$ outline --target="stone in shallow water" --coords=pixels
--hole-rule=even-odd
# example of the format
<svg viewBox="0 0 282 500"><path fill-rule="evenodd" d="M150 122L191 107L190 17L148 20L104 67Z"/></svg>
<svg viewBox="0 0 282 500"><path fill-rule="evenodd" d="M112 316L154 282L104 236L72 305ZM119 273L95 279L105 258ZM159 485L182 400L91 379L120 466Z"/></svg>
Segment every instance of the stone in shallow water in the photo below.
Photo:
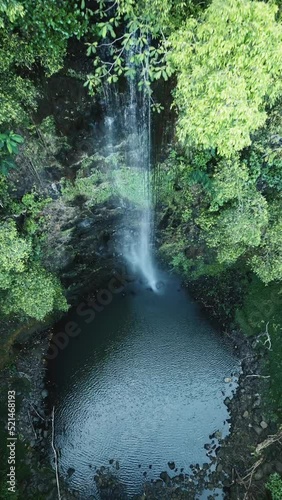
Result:
<svg viewBox="0 0 282 500"><path fill-rule="evenodd" d="M260 435L262 433L263 429L260 427L256 425L254 426L253 427L253 428L258 435Z"/></svg>
<svg viewBox="0 0 282 500"><path fill-rule="evenodd" d="M162 488L163 484L163 481L160 479L156 479L158 480L154 481L154 485L158 488Z"/></svg>
<svg viewBox="0 0 282 500"><path fill-rule="evenodd" d="M259 481L263 479L263 471L260 469L258 469L256 473L255 472L254 477L255 481Z"/></svg>
<svg viewBox="0 0 282 500"><path fill-rule="evenodd" d="M67 474L69 478L74 474L75 470L75 469L71 467L67 470Z"/></svg>
<svg viewBox="0 0 282 500"><path fill-rule="evenodd" d="M222 438L222 432L220 431L216 431L214 437L215 435L215 438L219 440L220 439ZM231 402L229 399L230 403L231 403Z"/></svg>
<svg viewBox="0 0 282 500"><path fill-rule="evenodd" d="M224 380L225 383L229 383L232 382L232 379L228 377L227 376Z"/></svg>
<svg viewBox="0 0 282 500"><path fill-rule="evenodd" d="M160 477L167 485L170 481L170 478L167 472L163 471L162 473L161 471Z"/></svg>
<svg viewBox="0 0 282 500"><path fill-rule="evenodd" d="M282 474L282 462L276 462L275 464L275 468L277 472Z"/></svg>
<svg viewBox="0 0 282 500"><path fill-rule="evenodd" d="M171 470L175 469L175 462L171 461L173 462L168 462L168 465Z"/></svg>
<svg viewBox="0 0 282 500"><path fill-rule="evenodd" d="M255 400L253 404L253 409L260 408L261 404L261 396L259 394L255 394Z"/></svg>

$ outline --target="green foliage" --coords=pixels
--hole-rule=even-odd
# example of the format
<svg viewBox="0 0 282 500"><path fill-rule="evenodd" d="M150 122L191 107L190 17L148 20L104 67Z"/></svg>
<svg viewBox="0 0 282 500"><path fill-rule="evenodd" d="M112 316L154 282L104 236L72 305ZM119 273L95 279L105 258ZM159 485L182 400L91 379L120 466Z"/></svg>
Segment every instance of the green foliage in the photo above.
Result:
<svg viewBox="0 0 282 500"><path fill-rule="evenodd" d="M237 160L219 162L211 182L212 188L210 194L210 205L208 210L204 207L200 216L197 220L199 225L204 232L206 241L208 246L217 250L218 261L227 265L233 264L240 257L244 255L251 268L261 279L265 283L282 278L281 230L282 218L280 203L273 200L267 201L265 196L257 188L261 175L264 171L259 163L254 161L254 157L251 153L250 160L241 162Z"/></svg>
<svg viewBox="0 0 282 500"><path fill-rule="evenodd" d="M18 145L23 143L24 139L19 135L12 132L9 133L1 134L0 135L0 149L6 149L9 154L16 154L19 152L18 147Z"/></svg>
<svg viewBox="0 0 282 500"><path fill-rule="evenodd" d="M280 316L280 323L273 323L271 326L271 331L272 349L269 353L265 371L270 377L270 390L268 395L268 399L273 409L273 415L275 415L275 419L282 422L282 391L281 384L282 362L282 341L281 336L282 322ZM280 306L281 308L281 301Z"/></svg>
<svg viewBox="0 0 282 500"><path fill-rule="evenodd" d="M187 203L192 202L197 192L209 190L211 186L210 179L207 171L209 162L213 160L213 153L208 151L192 151L188 157L179 154L173 149L169 155L168 159L162 164L158 166L156 192L159 201L168 204L172 204L176 210L177 204L182 204L181 211L188 209Z"/></svg>
<svg viewBox="0 0 282 500"><path fill-rule="evenodd" d="M38 96L38 92L31 82L15 74L11 70L5 74L5 69L3 69L4 78L1 79L0 92L1 107L0 116L0 124L18 125L27 122L28 116L27 110L35 109L36 105L36 100ZM1 68L1 62L0 64L0 70Z"/></svg>
<svg viewBox="0 0 282 500"><path fill-rule="evenodd" d="M68 306L66 300L62 292L62 288L60 282L56 277L49 273L39 266L30 266L23 272L14 275L12 283L5 298L3 309L6 314L17 314L32 317L38 320L42 320L49 314L55 310L68 311Z"/></svg>
<svg viewBox="0 0 282 500"><path fill-rule="evenodd" d="M274 280L282 280L282 218L281 203L274 203L270 206L269 215L270 221L263 235L259 250L259 252L251 258L250 262L253 270L261 279L264 283L268 283Z"/></svg>
<svg viewBox="0 0 282 500"><path fill-rule="evenodd" d="M41 243L44 236L44 209L51 200L45 196L43 197L35 192L27 193L20 199L14 198L13 184L9 182L7 162L12 162L12 156L19 153L19 147L23 142L23 136L11 132L0 134L0 159L2 170L0 178L0 198L2 218L0 222L0 280L1 308L2 314L14 314L24 318L30 317L42 320L54 310L67 310L66 300L59 280L40 265L41 257ZM44 148L48 147L46 140L52 126L48 117L42 125L41 130L37 128L36 132L43 143ZM26 155L32 143L32 139L25 150ZM16 225L15 219L19 221Z"/></svg>
<svg viewBox="0 0 282 500"><path fill-rule="evenodd" d="M56 128L55 123L54 116L50 115L52 116L47 116L47 117L43 119L39 126L40 130L41 133L45 136L52 136L56 135Z"/></svg>
<svg viewBox="0 0 282 500"><path fill-rule="evenodd" d="M278 473L273 473L270 477L267 483L266 484L267 489L271 492L272 500L281 500L282 498L282 480Z"/></svg>
<svg viewBox="0 0 282 500"><path fill-rule="evenodd" d="M187 145L192 144L206 148L217 147L219 154L229 157L251 144L250 134L262 126L267 119L266 106L272 105L282 93L281 76L282 35L280 26L275 19L277 8L274 4L247 0L228 0L223 3L219 0L214 0L198 21L190 17L181 29L175 31L171 38L172 48L170 60L177 73L178 84L175 94L175 102L180 112L178 127L179 138Z"/></svg>
<svg viewBox="0 0 282 500"><path fill-rule="evenodd" d="M17 18L25 16L24 15L24 8L22 4L16 0L1 0L0 3L0 28L4 28L4 23L5 17L6 15L8 19L12 24Z"/></svg>
<svg viewBox="0 0 282 500"><path fill-rule="evenodd" d="M20 215L24 217L24 221L22 229L23 236L37 237L40 235L40 231L44 225L44 221L43 212L45 207L52 201L51 198L42 197L34 191L35 192L27 193L25 194L20 201L10 201L9 208L15 216L20 216ZM32 243L35 244L35 238Z"/></svg>
<svg viewBox="0 0 282 500"><path fill-rule="evenodd" d="M181 234L178 234L174 241L169 241L161 246L159 250L160 256L166 260L177 272L182 274L185 278L192 274L191 273L191 269L193 265L193 261L189 260L184 254L185 248L185 241L181 238Z"/></svg>
<svg viewBox="0 0 282 500"><path fill-rule="evenodd" d="M9 194L8 191L8 186L7 177L4 175L0 175L0 206L3 211L3 208L9 204L10 200Z"/></svg>
<svg viewBox="0 0 282 500"><path fill-rule="evenodd" d="M173 268L186 277L187 276L191 273L191 267L193 266L193 262L185 257L183 251L178 253L175 253L175 248L167 248L163 247L163 252L164 250L169 251L173 250L173 256L171 260L171 265L172 263Z"/></svg>
<svg viewBox="0 0 282 500"><path fill-rule="evenodd" d="M65 199L69 201L74 201L77 197L81 197L85 198L86 205L90 207L104 202L111 196L112 190L107 178L105 178L101 172L97 171L86 177L77 177L73 184L70 180L62 180L62 193Z"/></svg>
<svg viewBox="0 0 282 500"><path fill-rule="evenodd" d="M59 280L40 266L34 259L32 240L23 238L19 234L15 222L11 220L6 222L2 222L0 226L0 289L2 297L2 301L1 310L6 314L18 314L35 318L42 321L46 315L54 310L67 310L67 304Z"/></svg>
<svg viewBox="0 0 282 500"><path fill-rule="evenodd" d="M142 170L137 169L133 170L131 167L122 166L113 171L113 193L124 199L129 201L137 205L141 205L146 203L146 197L144 195L148 189L149 175Z"/></svg>
<svg viewBox="0 0 282 500"><path fill-rule="evenodd" d="M255 183L256 179L250 179L250 175L247 166L243 163L241 164L237 159L232 161L225 161L219 162L216 168L216 171L213 177L212 187L213 189L211 201L211 211L216 211L230 202L237 200L242 204L248 197L251 192L255 187Z"/></svg>
<svg viewBox="0 0 282 500"><path fill-rule="evenodd" d="M72 0L63 0L59 2L48 0L41 2L35 2L31 0L7 1L0 0L0 99L1 103L0 123L17 124L27 121L30 110L36 106L36 99L39 93L32 80L32 73L36 65L41 65L47 76L56 72L62 67L67 48L68 39L74 36L79 38L87 32L89 25L89 17L81 8L80 4Z"/></svg>
<svg viewBox="0 0 282 500"><path fill-rule="evenodd" d="M199 217L198 222L200 226L205 232L205 239L209 247L217 249L217 258L220 263L233 264L242 255L251 249L259 246L261 242L263 232L267 225L268 220L267 205L263 197L258 193L249 200L241 204L236 201L235 205L224 210L215 217Z"/></svg>
<svg viewBox="0 0 282 500"><path fill-rule="evenodd" d="M281 237L282 221L281 204L277 196L277 184L272 182L273 178L270 171L266 182L264 161L251 150L249 156L242 160L238 157L232 160L224 159L220 160L212 154L202 155L203 161L199 161L199 154L192 159L188 157L178 157L172 154L164 165L160 166L157 181L157 195L159 204L165 204L165 213L170 209L174 212L170 217L170 226L166 230L166 242L178 242L179 238L183 242L182 251L189 258L190 252L189 247L198 247L192 273L194 277L204 274L209 275L224 271L225 268L233 265L241 259L266 283L282 279L282 242ZM179 250L175 250L175 255L179 255ZM263 185L263 192L258 188ZM205 257L197 258L204 253Z"/></svg>
<svg viewBox="0 0 282 500"><path fill-rule="evenodd" d="M272 283L269 285L265 285L257 276L253 275L248 283L247 292L244 297L242 307L238 308L236 312L236 320L246 335L251 336L257 335L264 331L267 323L269 323L269 330L271 337L275 329L279 331L279 325L282 324L282 314L281 310L282 298L282 286L276 283Z"/></svg>
<svg viewBox="0 0 282 500"><path fill-rule="evenodd" d="M138 206L144 202L144 192L148 187L148 180L142 170L132 169L124 165L121 156L111 155L105 158L98 155L94 155L94 157L86 158L83 162L74 182L64 179L62 181L62 194L67 201L74 201L78 197L84 198L86 206L91 207L105 202L112 196L117 196Z"/></svg>
<svg viewBox="0 0 282 500"><path fill-rule="evenodd" d="M61 163L58 159L58 156L63 153L67 153L70 148L66 137L62 135L57 134L53 116L48 116L39 124L31 123L26 131L26 139L24 147L21 152L21 156L18 158L18 162L24 167L25 171L32 170L32 175L35 174L39 183L42 174L43 179L46 178L46 168L51 167L57 170L58 174L63 168Z"/></svg>
<svg viewBox="0 0 282 500"><path fill-rule="evenodd" d="M159 252L168 263L179 272L183 273L186 278L195 279L204 274L214 275L219 273L222 267L218 262L213 262L209 255L210 251L206 252L207 262L202 256L206 244L199 230L197 220L200 214L200 205L207 206L205 199L211 188L211 180L208 172L210 163L214 160L213 152L201 151L195 151L187 158L172 151L165 163L159 166L155 181L156 185L155 195L157 200L157 206L160 212L160 224L162 228L162 237L163 243ZM163 228L163 220L169 223Z"/></svg>
<svg viewBox="0 0 282 500"><path fill-rule="evenodd" d="M18 234L15 222L11 221L6 223L2 223L0 227L0 288L4 290L8 289L11 285L13 279L14 273L20 273L24 271L26 264L31 252L31 246L30 242L26 241L22 238L18 237Z"/></svg>
<svg viewBox="0 0 282 500"><path fill-rule="evenodd" d="M248 282L247 291L244 295L241 306L237 308L235 318L237 323L245 334L249 336L255 336L263 334L267 330L270 336L271 342L271 350L267 350L267 354L265 370L266 375L271 376L270 387L270 391L268 395L269 403L274 409L277 416L281 421L282 415L281 411L282 407L282 387L281 383L282 363L282 337L281 333L282 325L282 289L281 284L273 282L266 286L257 276L252 276L252 279ZM262 336L259 345L263 345L266 337Z"/></svg>
<svg viewBox="0 0 282 500"><path fill-rule="evenodd" d="M109 6L103 0L99 0L96 15L98 19L95 29L95 38L93 42L88 42L87 55L94 56L94 72L88 76L85 84L92 93L104 81L111 83L117 82L120 76L124 75L130 78L138 77L138 88L144 87L150 92L151 83L161 78L166 81L172 74L171 66L167 64L168 42L168 36L189 13L198 12L197 2L189 0L116 0ZM108 59L104 60L103 49L107 49ZM157 104L155 109L160 110Z"/></svg>
<svg viewBox="0 0 282 500"><path fill-rule="evenodd" d="M24 141L23 137L19 135L12 132L7 133L0 133L0 174L4 175L8 174L9 170L16 167L15 163L13 160L12 156L18 154L19 150L19 145L23 143Z"/></svg>

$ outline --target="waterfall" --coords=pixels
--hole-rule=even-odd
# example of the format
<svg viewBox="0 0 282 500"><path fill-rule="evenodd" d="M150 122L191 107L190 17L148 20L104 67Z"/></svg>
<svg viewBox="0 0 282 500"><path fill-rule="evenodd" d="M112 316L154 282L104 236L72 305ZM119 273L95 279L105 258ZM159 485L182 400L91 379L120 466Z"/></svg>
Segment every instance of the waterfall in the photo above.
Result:
<svg viewBox="0 0 282 500"><path fill-rule="evenodd" d="M113 181L125 212L123 223L124 228L120 244L120 252L134 273L138 273L153 291L156 291L157 275L152 254L153 221L152 212L151 171L151 116L150 97L146 91L138 88L138 75L133 79L128 79L126 83L126 91L120 94L114 86L108 86L105 90L105 138L107 154L112 158L111 166ZM130 220L132 215L132 206L137 215L134 229ZM127 205L128 197L131 202L131 207Z"/></svg>
<svg viewBox="0 0 282 500"><path fill-rule="evenodd" d="M125 235L124 250L124 254L127 261L132 267L135 272L139 272L145 279L153 290L156 291L156 272L152 256L152 235L153 231L152 216L151 175L151 116L150 97L147 92L138 90L137 83L137 78L129 81L129 104L125 108L125 122L129 135L129 153L128 161L132 168L139 172L141 181L140 188L142 190L140 198L141 204L139 227L136 235L129 232Z"/></svg>

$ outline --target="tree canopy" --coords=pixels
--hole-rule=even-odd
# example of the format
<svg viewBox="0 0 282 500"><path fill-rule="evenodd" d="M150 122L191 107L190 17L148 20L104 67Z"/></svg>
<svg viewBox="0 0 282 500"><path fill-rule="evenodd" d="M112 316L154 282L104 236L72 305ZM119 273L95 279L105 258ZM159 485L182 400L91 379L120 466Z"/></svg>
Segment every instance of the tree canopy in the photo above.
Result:
<svg viewBox="0 0 282 500"><path fill-rule="evenodd" d="M112 3L109 7L105 9L105 1L98 1L99 8L95 13L97 20L93 41L87 43L88 47L87 54L94 57L94 65L93 72L89 74L85 85L89 88L90 92L94 92L104 81L110 83L117 82L120 76L124 75L128 78L134 78L137 74L139 88L144 87L151 94L151 84L162 77L166 82L173 72L167 61L169 46L168 37L179 25L186 16L199 11L198 1L186 0L153 0L118 0ZM206 3L202 2L201 8Z"/></svg>
<svg viewBox="0 0 282 500"><path fill-rule="evenodd" d="M35 107L39 89L35 84L33 72L35 68L41 67L47 76L56 72L62 67L67 48L68 39L72 37L80 37L87 31L88 19L81 7L80 3L73 0L63 0L59 2L48 0L41 2L35 2L31 0L0 0L0 124L13 126L27 120L31 109Z"/></svg>
<svg viewBox="0 0 282 500"><path fill-rule="evenodd" d="M251 144L251 134L263 125L267 118L266 109L273 105L282 92L281 68L282 46L282 27L276 20L277 7L273 4L248 0L214 0L199 19L189 18L182 28L175 31L171 38L172 48L170 59L177 75L177 85L175 93L175 102L179 110L178 134L183 143L208 148L216 147L220 155L229 157Z"/></svg>
<svg viewBox="0 0 282 500"><path fill-rule="evenodd" d="M47 314L55 310L67 310L67 303L59 280L54 276L46 271L39 263L34 260L33 255L32 241L28 238L24 238L19 235L15 222L11 220L6 222L2 222L0 226L0 275L1 309L6 314L12 313L35 318L39 320L43 320Z"/></svg>

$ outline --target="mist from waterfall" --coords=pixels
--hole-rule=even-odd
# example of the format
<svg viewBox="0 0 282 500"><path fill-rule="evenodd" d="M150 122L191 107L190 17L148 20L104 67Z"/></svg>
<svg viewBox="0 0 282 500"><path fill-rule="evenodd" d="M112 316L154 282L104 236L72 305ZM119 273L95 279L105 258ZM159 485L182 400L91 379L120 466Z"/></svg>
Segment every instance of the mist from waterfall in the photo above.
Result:
<svg viewBox="0 0 282 500"><path fill-rule="evenodd" d="M107 154L112 157L113 181L116 185L117 191L121 196L121 202L125 211L123 225L126 227L121 238L119 250L131 268L133 272L138 274L153 291L157 291L157 274L152 255L153 222L152 209L151 174L151 118L150 97L146 91L138 88L138 77L127 80L126 91L120 95L115 87L110 86L105 89L106 110L104 123ZM132 208L126 206L126 202L121 195L127 185L131 196L137 218L134 222L134 230L131 226ZM124 175L121 177L121 168ZM123 166L121 158L125 161Z"/></svg>

